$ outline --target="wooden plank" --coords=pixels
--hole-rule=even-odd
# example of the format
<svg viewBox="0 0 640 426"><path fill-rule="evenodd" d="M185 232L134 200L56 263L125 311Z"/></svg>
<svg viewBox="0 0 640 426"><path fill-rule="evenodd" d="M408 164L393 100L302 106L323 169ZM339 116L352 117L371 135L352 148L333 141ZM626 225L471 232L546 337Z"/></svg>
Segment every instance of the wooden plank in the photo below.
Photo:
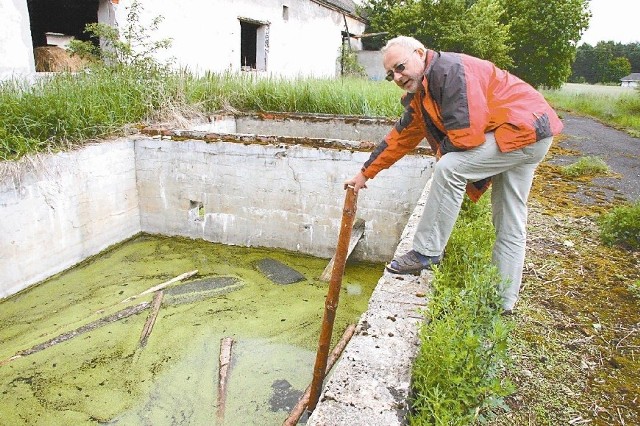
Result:
<svg viewBox="0 0 640 426"><path fill-rule="evenodd" d="M60 335L43 343L36 345L29 349L18 352L15 356L1 362L0 365L4 365L13 360L21 357L33 354L55 345L69 340L87 332L91 331L103 326L139 313L148 308L151 304L148 302L144 302L137 305L130 306L115 313L101 318L74 330Z"/></svg>
<svg viewBox="0 0 640 426"><path fill-rule="evenodd" d="M163 283L150 288L135 296L132 296L123 300L121 303L125 303L147 294L163 289L168 286L174 283L182 280L187 279L197 274L199 270L195 270L186 272L170 280Z"/></svg>
<svg viewBox="0 0 640 426"><path fill-rule="evenodd" d="M347 260L350 255L359 241L362 237L364 233L365 227L365 221L362 219L357 219L354 224L353 227L347 253ZM320 281L329 282L331 278L331 274L335 260L336 256L334 255L327 266L324 270L320 277Z"/></svg>
<svg viewBox="0 0 640 426"><path fill-rule="evenodd" d="M221 340L220 346L219 365L218 399L217 409L218 424L223 424L225 412L226 404L227 383L231 360L231 353L234 340L230 337L226 337Z"/></svg>
<svg viewBox="0 0 640 426"><path fill-rule="evenodd" d="M164 294L163 290L156 293L156 294L152 303L152 310L143 328L140 339L139 344L142 348L146 345L148 338L151 333L159 312L162 302Z"/></svg>

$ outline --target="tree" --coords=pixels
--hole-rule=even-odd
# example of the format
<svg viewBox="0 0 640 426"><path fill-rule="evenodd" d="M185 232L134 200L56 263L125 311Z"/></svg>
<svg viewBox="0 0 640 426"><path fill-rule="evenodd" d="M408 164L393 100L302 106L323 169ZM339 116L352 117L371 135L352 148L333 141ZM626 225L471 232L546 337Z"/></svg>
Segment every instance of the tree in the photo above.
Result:
<svg viewBox="0 0 640 426"><path fill-rule="evenodd" d="M598 81L598 77L596 72L596 68L593 60L595 56L594 51L594 47L587 43L577 46L576 58L572 66L572 73L569 81L583 83L583 82L594 83Z"/></svg>
<svg viewBox="0 0 640 426"><path fill-rule="evenodd" d="M608 62L608 67L607 72L605 76L604 82L612 82L619 83L621 78L627 76L631 71L631 67L630 63L628 59L624 57L617 57Z"/></svg>
<svg viewBox="0 0 640 426"><path fill-rule="evenodd" d="M388 32L390 37L398 35L412 35L429 47L438 50L446 50L466 53L489 60L504 68L508 69L534 86L558 87L567 80L571 73L571 66L576 54L576 46L582 32L587 28L590 15L588 11L588 0L548 0L544 2L533 0L369 0L364 9L370 20L370 32Z"/></svg>
<svg viewBox="0 0 640 426"><path fill-rule="evenodd" d="M558 88L567 80L571 73L571 66L576 54L576 46L583 32L588 26L590 15L588 8L588 0L547 0L543 2L536 0L501 0L504 6L505 12L502 19L506 23L510 23L510 41L514 48L512 55L515 65L512 70L517 75L534 86L541 86L553 88Z"/></svg>
<svg viewBox="0 0 640 426"><path fill-rule="evenodd" d="M365 11L370 21L370 32L388 32L387 39L400 35L410 35L419 40L430 49L461 52L487 59L503 67L511 66L510 46L507 42L509 37L509 25L500 21L503 10L499 0L407 0L403 1L381 0L369 0L365 7Z"/></svg>

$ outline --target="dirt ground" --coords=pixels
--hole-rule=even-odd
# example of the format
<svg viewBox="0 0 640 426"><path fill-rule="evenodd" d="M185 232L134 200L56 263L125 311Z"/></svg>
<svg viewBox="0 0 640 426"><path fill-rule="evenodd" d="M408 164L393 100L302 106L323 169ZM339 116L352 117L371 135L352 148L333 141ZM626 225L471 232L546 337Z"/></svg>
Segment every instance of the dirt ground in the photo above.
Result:
<svg viewBox="0 0 640 426"><path fill-rule="evenodd" d="M597 217L614 206L640 200L640 140L591 119L564 113L562 117L565 125L564 133L558 137L545 161L539 167L530 199L528 247L521 299L515 317L510 349L513 361L507 377L516 387L516 392L506 399L507 407L490 423L497 425L640 425L640 296L631 291L631 286L640 284L640 253L602 245L599 239ZM560 166L573 163L583 156L597 156L605 160L611 171L608 175L589 178L566 178L560 172Z"/></svg>

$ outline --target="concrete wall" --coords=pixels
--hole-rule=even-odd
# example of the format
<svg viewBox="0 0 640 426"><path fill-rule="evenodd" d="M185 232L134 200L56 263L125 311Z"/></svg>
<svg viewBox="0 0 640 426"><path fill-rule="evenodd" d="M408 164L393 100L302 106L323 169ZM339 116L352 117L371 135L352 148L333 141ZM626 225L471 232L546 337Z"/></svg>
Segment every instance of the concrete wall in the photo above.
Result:
<svg viewBox="0 0 640 426"><path fill-rule="evenodd" d="M247 145L227 142L179 141L140 138L136 142L136 151L142 232L181 235L234 245L277 247L329 258L335 251L345 194L341 183L356 173L369 156L368 152L320 149L296 145ZM395 167L380 174L359 197L357 217L366 220L365 236L354 253L356 257L368 260L388 260L393 253L405 224L422 189L432 173L432 158L425 156L407 156L398 162Z"/></svg>
<svg viewBox="0 0 640 426"><path fill-rule="evenodd" d="M0 270L0 297L5 297L63 270L140 231L133 141L117 141L88 146L77 151L40 157L41 162L3 163L4 178L0 180Z"/></svg>
<svg viewBox="0 0 640 426"><path fill-rule="evenodd" d="M299 137L324 138L330 137L337 139L364 141L369 141L377 144L382 141L395 123L391 120L381 119L359 119L349 120L333 118L324 118L320 116L309 117L305 119L286 117L266 120L262 120L249 116L237 116L236 121L236 132L263 135L277 135Z"/></svg>
<svg viewBox="0 0 640 426"><path fill-rule="evenodd" d="M35 72L35 62L33 54L29 17L27 6L27 0L2 0L0 3L0 35L0 80L9 79L26 75Z"/></svg>
<svg viewBox="0 0 640 426"><path fill-rule="evenodd" d="M382 63L382 53L379 51L366 51L362 50L357 52L358 63L364 67L367 74L370 79L378 81L386 78L386 72Z"/></svg>
<svg viewBox="0 0 640 426"><path fill-rule="evenodd" d="M300 144L248 143L243 139L235 142L161 139L138 136L130 140L120 140L87 146L76 151L42 157L35 167L29 162L1 164L0 195L0 236L0 297L5 297L72 266L112 245L141 231L169 235L178 235L235 245L277 247L329 258L334 254L344 202L343 181L356 173L370 154L347 147L332 149ZM406 157L371 181L359 197L357 217L366 220L365 235L352 255L357 259L383 261L391 257L410 213L423 187L432 174L433 158L424 154Z"/></svg>

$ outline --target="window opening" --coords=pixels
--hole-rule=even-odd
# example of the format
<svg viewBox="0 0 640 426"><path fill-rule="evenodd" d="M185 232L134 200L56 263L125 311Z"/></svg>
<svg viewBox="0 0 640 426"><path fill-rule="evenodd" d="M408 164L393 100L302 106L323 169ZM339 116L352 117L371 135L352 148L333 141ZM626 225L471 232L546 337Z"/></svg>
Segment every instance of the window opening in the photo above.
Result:
<svg viewBox="0 0 640 426"><path fill-rule="evenodd" d="M205 211L203 203L199 201L190 200L189 219L193 221L199 222L204 221L205 215Z"/></svg>
<svg viewBox="0 0 640 426"><path fill-rule="evenodd" d="M241 68L244 70L257 69L257 33L259 25L248 22L241 21Z"/></svg>
<svg viewBox="0 0 640 426"><path fill-rule="evenodd" d="M241 37L240 44L240 66L241 70L246 71L258 70L259 71L266 71L267 67L267 59L269 44L269 27L268 23L247 19L239 18L240 24L240 33Z"/></svg>

